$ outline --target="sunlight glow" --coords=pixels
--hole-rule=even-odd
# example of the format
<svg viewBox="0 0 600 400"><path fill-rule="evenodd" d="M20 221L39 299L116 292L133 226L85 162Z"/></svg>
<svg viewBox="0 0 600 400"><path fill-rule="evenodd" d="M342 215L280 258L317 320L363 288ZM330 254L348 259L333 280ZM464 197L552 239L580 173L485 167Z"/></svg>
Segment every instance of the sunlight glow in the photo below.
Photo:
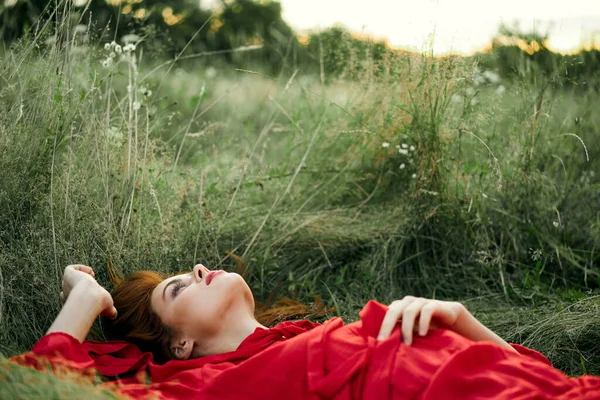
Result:
<svg viewBox="0 0 600 400"><path fill-rule="evenodd" d="M391 46L419 50L432 50L436 55L452 52L466 54L488 47L491 39L496 34L500 24L504 23L510 26L516 22L522 31L549 32L548 47L559 52L571 52L579 49L583 43L593 47L600 42L600 0L545 1L541 0L505 0L498 2L475 0L371 0L367 1L349 0L280 0L283 8L283 17L290 25L301 33L311 30L317 30L340 24L354 32L388 40Z"/></svg>
<svg viewBox="0 0 600 400"><path fill-rule="evenodd" d="M173 9L170 7L165 7L162 12L163 20L164 20L166 24L171 26L176 24L182 21L184 16L181 14L175 14L173 13Z"/></svg>

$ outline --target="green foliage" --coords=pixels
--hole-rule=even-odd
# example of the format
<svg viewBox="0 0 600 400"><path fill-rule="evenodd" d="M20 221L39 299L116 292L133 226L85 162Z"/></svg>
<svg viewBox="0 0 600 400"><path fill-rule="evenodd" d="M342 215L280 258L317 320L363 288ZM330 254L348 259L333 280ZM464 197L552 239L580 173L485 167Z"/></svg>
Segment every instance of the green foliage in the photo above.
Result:
<svg viewBox="0 0 600 400"><path fill-rule="evenodd" d="M44 37L48 43L58 40L79 40L86 43L97 43L98 36L104 41L116 40L121 42L131 33L138 33L134 42L145 41L146 51L165 57L174 57L186 48L188 57L201 57L204 52L216 52L223 55L213 55L212 61L239 62L246 66L260 63L272 72L278 72L285 67L284 59L297 51L297 40L290 27L282 20L280 3L271 1L240 0L223 2L215 11L201 8L199 3L182 0L171 1L167 3L155 0L131 1L112 0L91 1L81 6L74 6L71 2L40 0L16 0L15 4L10 6L0 5L0 37L9 45L24 34L34 37ZM235 57L231 54L233 49L253 45L261 48L253 54ZM54 21L59 21L64 25L57 26Z"/></svg>
<svg viewBox="0 0 600 400"><path fill-rule="evenodd" d="M600 89L600 78L598 66L600 65L600 51L596 49L582 50L573 54L564 55L553 52L547 46L548 36L533 32L521 32L517 29L506 26L501 26L497 35L492 42L492 51L488 54L481 54L476 56L485 67L496 69L502 76L526 80L533 83L540 81L545 81L555 87L565 88L580 91Z"/></svg>
<svg viewBox="0 0 600 400"><path fill-rule="evenodd" d="M104 399L110 399L114 400L120 398L109 390L94 386L90 381L83 381L80 377L74 376L67 376L60 379L51 373L44 373L20 366L5 359L6 358L0 357L0 397L3 399L52 399L83 398L97 400Z"/></svg>
<svg viewBox="0 0 600 400"><path fill-rule="evenodd" d="M304 69L319 75L324 82L330 82L337 79L352 80L360 80L370 75L381 76L388 76L394 73L399 65L396 53L390 50L385 42L355 37L343 27L335 26L319 32L313 32L309 36L305 47L301 49L300 57L303 62Z"/></svg>

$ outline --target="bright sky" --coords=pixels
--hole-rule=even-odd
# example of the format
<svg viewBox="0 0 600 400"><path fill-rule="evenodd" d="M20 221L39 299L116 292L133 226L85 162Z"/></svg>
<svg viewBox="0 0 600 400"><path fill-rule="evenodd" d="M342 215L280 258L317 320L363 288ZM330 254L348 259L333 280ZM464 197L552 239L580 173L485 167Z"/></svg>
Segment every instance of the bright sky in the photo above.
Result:
<svg viewBox="0 0 600 400"><path fill-rule="evenodd" d="M600 0L403 0L279 0L282 5L284 20L299 32L325 28L339 22L352 31L380 38L386 38L392 46L423 50L428 48L432 34L435 34L433 44L434 53L440 54L451 51L469 53L484 47L496 32L500 23L512 24L516 20L524 31L535 27L539 33L550 32L549 46L554 50L566 52L576 50L583 43L589 45L593 37L600 46Z"/></svg>

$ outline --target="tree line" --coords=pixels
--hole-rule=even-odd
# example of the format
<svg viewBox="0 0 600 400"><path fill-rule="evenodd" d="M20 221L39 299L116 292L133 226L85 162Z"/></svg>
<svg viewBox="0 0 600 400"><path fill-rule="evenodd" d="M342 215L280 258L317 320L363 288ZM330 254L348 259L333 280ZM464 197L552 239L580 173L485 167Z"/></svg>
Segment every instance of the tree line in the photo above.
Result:
<svg viewBox="0 0 600 400"><path fill-rule="evenodd" d="M336 26L304 36L296 34L283 19L280 2L266 0L222 0L216 9L202 8L202 3L185 0L171 0L167 3L159 0L68 0L59 1L40 0L6 0L0 7L0 36L7 47L13 44L21 37L41 34L52 37L59 28L57 23L86 28L86 38L96 38L97 43L136 32L145 42L147 49L159 57L169 58L181 53L185 48L185 53L194 55L211 54L209 62L224 62L240 68L259 67L267 74L290 74L297 69L318 74L326 81L339 78L354 79L366 74L392 74L400 52L393 49L384 41L358 37L341 26ZM598 87L600 66L600 51L588 50L569 55L554 53L547 46L547 35L520 32L503 25L492 42L491 52L475 55L483 68L494 70L507 78L543 79L559 86L581 88ZM235 51L249 48L253 51Z"/></svg>

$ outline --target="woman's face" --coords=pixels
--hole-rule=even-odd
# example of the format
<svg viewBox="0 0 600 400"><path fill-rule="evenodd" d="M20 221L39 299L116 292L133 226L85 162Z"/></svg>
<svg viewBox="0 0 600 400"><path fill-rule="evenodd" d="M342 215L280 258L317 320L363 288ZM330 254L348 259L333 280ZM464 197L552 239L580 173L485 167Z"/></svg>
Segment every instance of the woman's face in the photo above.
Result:
<svg viewBox="0 0 600 400"><path fill-rule="evenodd" d="M199 264L194 267L191 273L178 275L164 280L154 289L151 299L152 308L164 324L171 328L176 344L172 348L178 358L200 357L202 342L213 340L227 330L232 321L229 317L233 317L247 313L254 314L254 301L249 287L240 275L223 271L211 271ZM177 354L177 351L187 351L174 348L180 343L184 343L186 339L192 343L191 354Z"/></svg>

